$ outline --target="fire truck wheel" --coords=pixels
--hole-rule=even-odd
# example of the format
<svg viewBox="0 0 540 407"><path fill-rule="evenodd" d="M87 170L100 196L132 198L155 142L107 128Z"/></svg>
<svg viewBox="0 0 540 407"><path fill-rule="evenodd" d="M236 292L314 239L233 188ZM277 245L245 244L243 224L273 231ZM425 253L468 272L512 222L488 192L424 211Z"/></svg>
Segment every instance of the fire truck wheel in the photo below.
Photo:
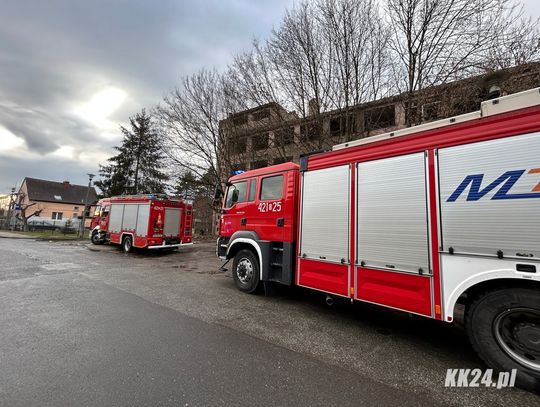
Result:
<svg viewBox="0 0 540 407"><path fill-rule="evenodd" d="M251 250L244 249L239 251L235 256L232 270L233 278L238 289L244 292L251 293L255 292L259 285L259 266L257 258Z"/></svg>
<svg viewBox="0 0 540 407"><path fill-rule="evenodd" d="M95 231L92 234L91 238L91 242L95 245L99 245L103 243L103 242L100 238L99 232Z"/></svg>
<svg viewBox="0 0 540 407"><path fill-rule="evenodd" d="M540 393L540 291L534 289L515 288L490 291L478 297L468 308L466 316L466 327L469 338L475 350L487 365L501 372L509 372L513 369L517 369L516 384L521 387L530 391Z"/></svg>
<svg viewBox="0 0 540 407"><path fill-rule="evenodd" d="M126 235L123 239L122 244L122 248L125 253L127 253L131 252L133 246L132 237L128 235Z"/></svg>

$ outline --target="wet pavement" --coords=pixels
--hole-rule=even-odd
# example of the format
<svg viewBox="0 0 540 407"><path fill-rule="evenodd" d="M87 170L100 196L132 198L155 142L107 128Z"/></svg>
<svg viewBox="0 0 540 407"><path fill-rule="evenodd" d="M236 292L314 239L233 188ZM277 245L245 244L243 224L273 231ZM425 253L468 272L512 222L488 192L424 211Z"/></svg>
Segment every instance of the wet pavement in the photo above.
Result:
<svg viewBox="0 0 540 407"><path fill-rule="evenodd" d="M322 294L296 288L280 290L275 296L249 295L237 291L230 275L219 270L221 263L215 256L213 243L198 244L175 253L141 252L127 255L112 246L87 247L83 242L44 242L28 240L0 239L0 397L1 406L62 405L361 405L534 405L540 403L539 397L518 389L444 388L447 368L485 368L469 346L463 331L446 324L368 305L339 302L333 307L326 307Z"/></svg>

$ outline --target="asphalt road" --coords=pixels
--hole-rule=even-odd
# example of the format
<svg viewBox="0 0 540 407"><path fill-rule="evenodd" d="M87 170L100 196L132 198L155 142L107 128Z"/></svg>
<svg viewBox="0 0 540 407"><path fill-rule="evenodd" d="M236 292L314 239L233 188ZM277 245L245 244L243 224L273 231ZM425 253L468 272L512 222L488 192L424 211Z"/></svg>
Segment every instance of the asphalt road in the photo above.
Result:
<svg viewBox="0 0 540 407"><path fill-rule="evenodd" d="M471 350L462 331L448 325L370 306L341 304L328 308L320 294L302 290L286 290L273 297L247 295L236 291L229 273L221 273L211 244L195 246L174 254L124 254L109 246L95 252L80 244L0 239L0 406L87 406L180 405L184 406L245 405L315 406L320 405L539 405L540 398L518 389L444 388L444 380L447 368L484 367Z"/></svg>

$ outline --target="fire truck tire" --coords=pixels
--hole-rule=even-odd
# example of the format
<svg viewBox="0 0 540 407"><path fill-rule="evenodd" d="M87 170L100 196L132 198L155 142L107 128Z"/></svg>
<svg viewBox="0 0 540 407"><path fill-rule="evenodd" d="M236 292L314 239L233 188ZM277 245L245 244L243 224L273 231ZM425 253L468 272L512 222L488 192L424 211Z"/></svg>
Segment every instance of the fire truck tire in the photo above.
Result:
<svg viewBox="0 0 540 407"><path fill-rule="evenodd" d="M91 241L94 245L98 245L103 244L103 240L100 237L100 236L99 232L95 231L94 231L91 236Z"/></svg>
<svg viewBox="0 0 540 407"><path fill-rule="evenodd" d="M122 248L125 253L128 253L132 251L133 245L132 237L129 235L125 235L122 241Z"/></svg>
<svg viewBox="0 0 540 407"><path fill-rule="evenodd" d="M489 291L478 297L468 308L465 321L467 333L474 349L487 365L500 372L509 372L513 369L517 369L516 382L517 386L533 392L540 393L540 291L534 289L514 288Z"/></svg>
<svg viewBox="0 0 540 407"><path fill-rule="evenodd" d="M260 270L258 260L254 253L251 250L243 249L236 254L234 258L232 272L235 284L240 291L250 293L254 293L258 288L260 280Z"/></svg>

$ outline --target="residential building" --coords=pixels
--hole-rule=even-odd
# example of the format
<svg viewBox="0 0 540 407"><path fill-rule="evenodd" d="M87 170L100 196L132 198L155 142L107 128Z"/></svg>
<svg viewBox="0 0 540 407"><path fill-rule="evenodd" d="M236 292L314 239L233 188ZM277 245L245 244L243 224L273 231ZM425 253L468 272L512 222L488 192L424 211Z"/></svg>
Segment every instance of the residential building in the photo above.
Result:
<svg viewBox="0 0 540 407"><path fill-rule="evenodd" d="M55 220L78 219L83 216L87 194L88 194L87 204L91 206L86 216L91 216L98 198L94 187L87 188L89 186L71 184L69 181L57 182L26 177L23 182L19 190L18 197L18 204L24 207L32 204L32 208L27 210L32 211L40 210L39 218Z"/></svg>

